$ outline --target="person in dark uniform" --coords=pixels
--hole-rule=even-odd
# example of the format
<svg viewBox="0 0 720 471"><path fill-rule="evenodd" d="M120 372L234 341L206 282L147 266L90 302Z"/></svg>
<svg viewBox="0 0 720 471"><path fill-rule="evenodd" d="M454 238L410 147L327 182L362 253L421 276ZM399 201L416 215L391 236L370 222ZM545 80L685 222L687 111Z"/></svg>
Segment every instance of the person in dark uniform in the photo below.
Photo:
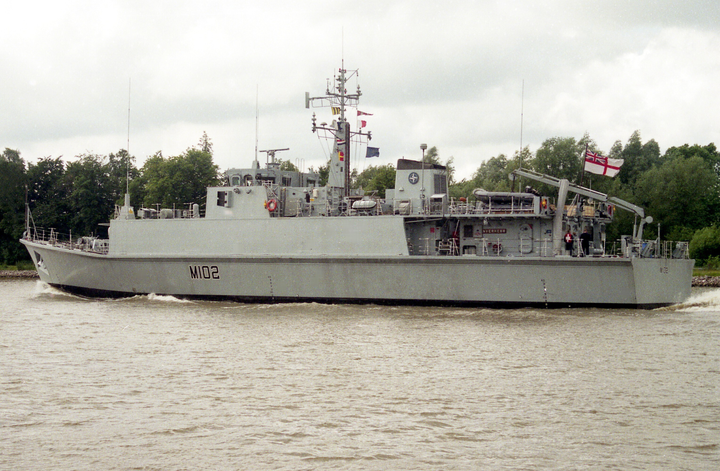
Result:
<svg viewBox="0 0 720 471"><path fill-rule="evenodd" d="M589 232L588 228L585 228L580 236L580 241L583 255L588 257L589 253L590 242L592 238L592 237Z"/></svg>

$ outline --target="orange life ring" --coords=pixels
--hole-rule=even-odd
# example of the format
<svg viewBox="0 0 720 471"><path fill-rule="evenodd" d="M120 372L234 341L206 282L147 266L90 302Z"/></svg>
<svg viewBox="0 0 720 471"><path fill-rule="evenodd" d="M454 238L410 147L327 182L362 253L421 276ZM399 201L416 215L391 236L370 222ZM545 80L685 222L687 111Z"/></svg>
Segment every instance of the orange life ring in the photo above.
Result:
<svg viewBox="0 0 720 471"><path fill-rule="evenodd" d="M270 199L267 203L267 207L268 211L272 212L276 210L277 206L277 201L274 199Z"/></svg>

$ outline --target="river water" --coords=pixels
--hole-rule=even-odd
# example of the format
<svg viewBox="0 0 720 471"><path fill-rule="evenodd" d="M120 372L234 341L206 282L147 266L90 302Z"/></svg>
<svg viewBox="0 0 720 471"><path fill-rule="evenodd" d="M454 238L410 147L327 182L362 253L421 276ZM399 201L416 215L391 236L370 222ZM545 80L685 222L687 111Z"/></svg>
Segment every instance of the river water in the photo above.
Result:
<svg viewBox="0 0 720 471"><path fill-rule="evenodd" d="M144 296L121 300L88 300L66 295L34 280L0 280L0 470L137 470L492 469L720 469L720 290L696 290L691 301L677 308L651 311L591 309L573 310L507 310L303 304L257 305L182 301L166 297Z"/></svg>

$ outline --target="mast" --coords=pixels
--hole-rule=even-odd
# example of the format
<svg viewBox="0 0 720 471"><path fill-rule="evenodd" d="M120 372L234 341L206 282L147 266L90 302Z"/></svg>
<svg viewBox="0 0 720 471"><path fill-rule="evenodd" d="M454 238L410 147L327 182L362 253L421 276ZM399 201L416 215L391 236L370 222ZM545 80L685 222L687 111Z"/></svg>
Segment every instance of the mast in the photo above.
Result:
<svg viewBox="0 0 720 471"><path fill-rule="evenodd" d="M259 168L258 157L258 143L259 109L259 85L256 85L256 118L255 141L255 162L253 168Z"/></svg>
<svg viewBox="0 0 720 471"><path fill-rule="evenodd" d="M129 172L130 150L130 125L131 95L131 78L129 78L128 91L128 111L127 116L128 114L127 135L127 151L126 174L126 195L129 195Z"/></svg>
<svg viewBox="0 0 720 471"><path fill-rule="evenodd" d="M329 177L329 186L343 188L343 196L349 196L350 174L350 143L355 136L367 136L369 142L372 132L352 131L347 118L348 107L357 107L361 93L359 84L355 93L348 93L347 86L347 81L359 72L357 70L349 71L344 69L344 59L342 65L335 77L333 87L331 87L328 79L325 96L319 97L310 97L308 91L305 96L306 108L310 108L310 103L319 99L320 106L331 107L333 116L338 116L329 127L325 122L317 126L315 112L312 118L312 132L319 130L327 131L334 138L333 151L330 158Z"/></svg>

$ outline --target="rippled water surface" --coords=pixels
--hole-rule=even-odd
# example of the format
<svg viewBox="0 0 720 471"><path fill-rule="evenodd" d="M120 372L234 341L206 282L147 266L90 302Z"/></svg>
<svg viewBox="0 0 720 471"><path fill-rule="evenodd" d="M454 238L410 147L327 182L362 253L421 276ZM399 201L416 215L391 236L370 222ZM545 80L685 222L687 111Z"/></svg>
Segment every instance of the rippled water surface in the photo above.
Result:
<svg viewBox="0 0 720 471"><path fill-rule="evenodd" d="M1 280L0 285L0 469L75 470L270 469L720 469L720 290L697 291L692 301L678 308L653 311L583 310L499 310L299 304L255 305L179 301L172 298L147 296L121 300L87 300L62 294L37 282Z"/></svg>

